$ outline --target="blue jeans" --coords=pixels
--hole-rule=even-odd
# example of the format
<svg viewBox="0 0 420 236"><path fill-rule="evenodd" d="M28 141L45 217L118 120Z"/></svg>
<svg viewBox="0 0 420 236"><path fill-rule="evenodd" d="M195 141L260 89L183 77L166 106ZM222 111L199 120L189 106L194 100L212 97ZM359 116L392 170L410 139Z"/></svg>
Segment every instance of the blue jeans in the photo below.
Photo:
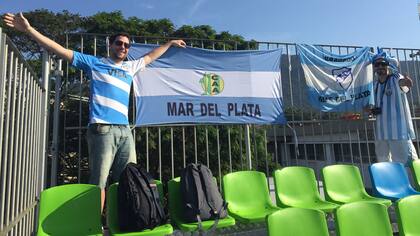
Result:
<svg viewBox="0 0 420 236"><path fill-rule="evenodd" d="M114 182L118 181L121 173L127 164L131 162L136 163L136 158L135 145L131 131L128 125L95 124L89 124L87 134L88 145L89 153L90 183L98 186L102 189L106 188L106 183L111 170L111 181Z"/></svg>

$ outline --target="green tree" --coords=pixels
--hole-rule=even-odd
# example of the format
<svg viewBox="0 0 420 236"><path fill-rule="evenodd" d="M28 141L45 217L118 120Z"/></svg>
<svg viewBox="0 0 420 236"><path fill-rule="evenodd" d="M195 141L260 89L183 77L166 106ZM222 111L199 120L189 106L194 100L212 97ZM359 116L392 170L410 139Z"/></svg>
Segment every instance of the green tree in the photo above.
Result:
<svg viewBox="0 0 420 236"><path fill-rule="evenodd" d="M61 44L65 44L65 33L72 33L79 32L81 24L83 20L79 14L74 14L67 11L64 11L60 13L54 13L45 9L40 9L24 13L24 15L31 23L31 25L43 34ZM19 50L23 52L27 59L31 60L34 59L38 59L40 54L41 49L39 45L25 34L24 34L5 26L2 20L0 25L6 34L10 37Z"/></svg>
<svg viewBox="0 0 420 236"><path fill-rule="evenodd" d="M145 28L145 36L161 36L165 37L169 36L174 33L175 28L174 24L168 19L164 18L166 19L152 20L148 20L144 22Z"/></svg>
<svg viewBox="0 0 420 236"><path fill-rule="evenodd" d="M49 37L63 45L65 44L65 33L73 33L80 32L80 26L83 20L83 18L78 14L74 14L67 11L63 11L59 13L54 13L45 9L41 9L28 12L24 12L24 16L30 21L32 26L48 37ZM41 69L41 64L39 59L41 55L41 47L33 40L26 35L10 28L4 25L3 21L0 21L0 27L2 27L5 33L11 38L13 42L29 62L36 72L39 72L38 76L40 76Z"/></svg>
<svg viewBox="0 0 420 236"><path fill-rule="evenodd" d="M82 24L84 31L88 33L94 33L111 34L119 32L126 32L127 30L126 25L127 27L126 20L121 11L115 11L110 13L106 12L100 12L92 16L86 18Z"/></svg>

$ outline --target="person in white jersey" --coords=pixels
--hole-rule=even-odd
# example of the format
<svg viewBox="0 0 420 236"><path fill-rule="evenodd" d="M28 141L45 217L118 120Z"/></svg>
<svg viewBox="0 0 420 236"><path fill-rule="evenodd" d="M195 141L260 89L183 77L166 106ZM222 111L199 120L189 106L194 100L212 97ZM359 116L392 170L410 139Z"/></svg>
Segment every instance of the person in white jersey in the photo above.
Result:
<svg viewBox="0 0 420 236"><path fill-rule="evenodd" d="M372 61L375 75L374 88L375 106L367 108L367 111L376 116L375 133L375 149L378 162L400 162L404 164L408 164L413 160L418 158L416 150L411 139L415 139L415 135L408 101L406 96L413 84L412 80L409 76L398 73L398 59L391 57L385 52L381 52L373 57Z"/></svg>
<svg viewBox="0 0 420 236"><path fill-rule="evenodd" d="M128 124L128 107L130 90L134 74L144 69L146 65L157 59L172 46L183 47L187 46L183 40L172 40L150 52L140 59L132 61L125 61L130 47L130 36L124 32L110 36L110 57L99 59L93 56L84 54L67 49L35 30L21 13L17 15L6 13L3 18L6 25L29 35L43 47L70 62L74 67L84 70L91 81L90 85L89 122L87 136L89 153L90 183L97 185L101 188L101 208L103 209L105 198L105 187L109 173L112 171L112 181L117 181L121 172L129 162L136 162L135 144Z"/></svg>

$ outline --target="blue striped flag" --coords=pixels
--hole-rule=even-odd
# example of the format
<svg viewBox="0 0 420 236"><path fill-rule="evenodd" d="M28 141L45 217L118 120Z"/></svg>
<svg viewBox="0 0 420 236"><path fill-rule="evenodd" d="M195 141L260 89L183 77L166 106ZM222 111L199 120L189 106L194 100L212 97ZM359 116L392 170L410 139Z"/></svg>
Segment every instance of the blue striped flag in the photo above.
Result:
<svg viewBox="0 0 420 236"><path fill-rule="evenodd" d="M339 55L331 53L319 47L308 45L297 45L297 48L304 72L306 81L310 104L321 111L328 112L362 111L363 107L374 103L373 86L373 75L371 62L370 48L367 47L358 49L352 53L344 55Z"/></svg>
<svg viewBox="0 0 420 236"><path fill-rule="evenodd" d="M177 123L238 123L261 124L282 124L286 122L283 111L281 87L280 64L281 50L259 51L220 51L191 48L179 48L171 47L163 56L146 67L144 71L137 73L134 78L134 87L136 99L137 116L136 125L147 125ZM134 44L130 49L129 60L138 59L156 47L155 45Z"/></svg>

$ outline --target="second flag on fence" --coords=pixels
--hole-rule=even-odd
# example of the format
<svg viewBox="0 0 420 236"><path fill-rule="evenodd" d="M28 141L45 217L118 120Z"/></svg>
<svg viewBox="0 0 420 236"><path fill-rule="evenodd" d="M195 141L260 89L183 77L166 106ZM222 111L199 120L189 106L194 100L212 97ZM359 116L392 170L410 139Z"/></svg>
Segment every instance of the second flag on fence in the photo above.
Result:
<svg viewBox="0 0 420 236"><path fill-rule="evenodd" d="M327 112L362 111L363 107L374 103L373 86L373 77L372 66L370 63L370 52L368 47L358 49L349 54L343 55L334 54L323 49L324 48L308 45L297 45L298 54L301 61L306 80L309 102L313 107L322 111Z"/></svg>
<svg viewBox="0 0 420 236"><path fill-rule="evenodd" d="M134 82L134 91L136 98L137 110L136 125L172 124L177 123L227 123L268 124L284 124L286 121L284 116L282 100L280 66L281 50L257 51L220 51L191 48L179 48L171 47L162 57L147 66L145 70L135 75ZM137 59L154 49L156 45L133 44L130 50L129 59Z"/></svg>

